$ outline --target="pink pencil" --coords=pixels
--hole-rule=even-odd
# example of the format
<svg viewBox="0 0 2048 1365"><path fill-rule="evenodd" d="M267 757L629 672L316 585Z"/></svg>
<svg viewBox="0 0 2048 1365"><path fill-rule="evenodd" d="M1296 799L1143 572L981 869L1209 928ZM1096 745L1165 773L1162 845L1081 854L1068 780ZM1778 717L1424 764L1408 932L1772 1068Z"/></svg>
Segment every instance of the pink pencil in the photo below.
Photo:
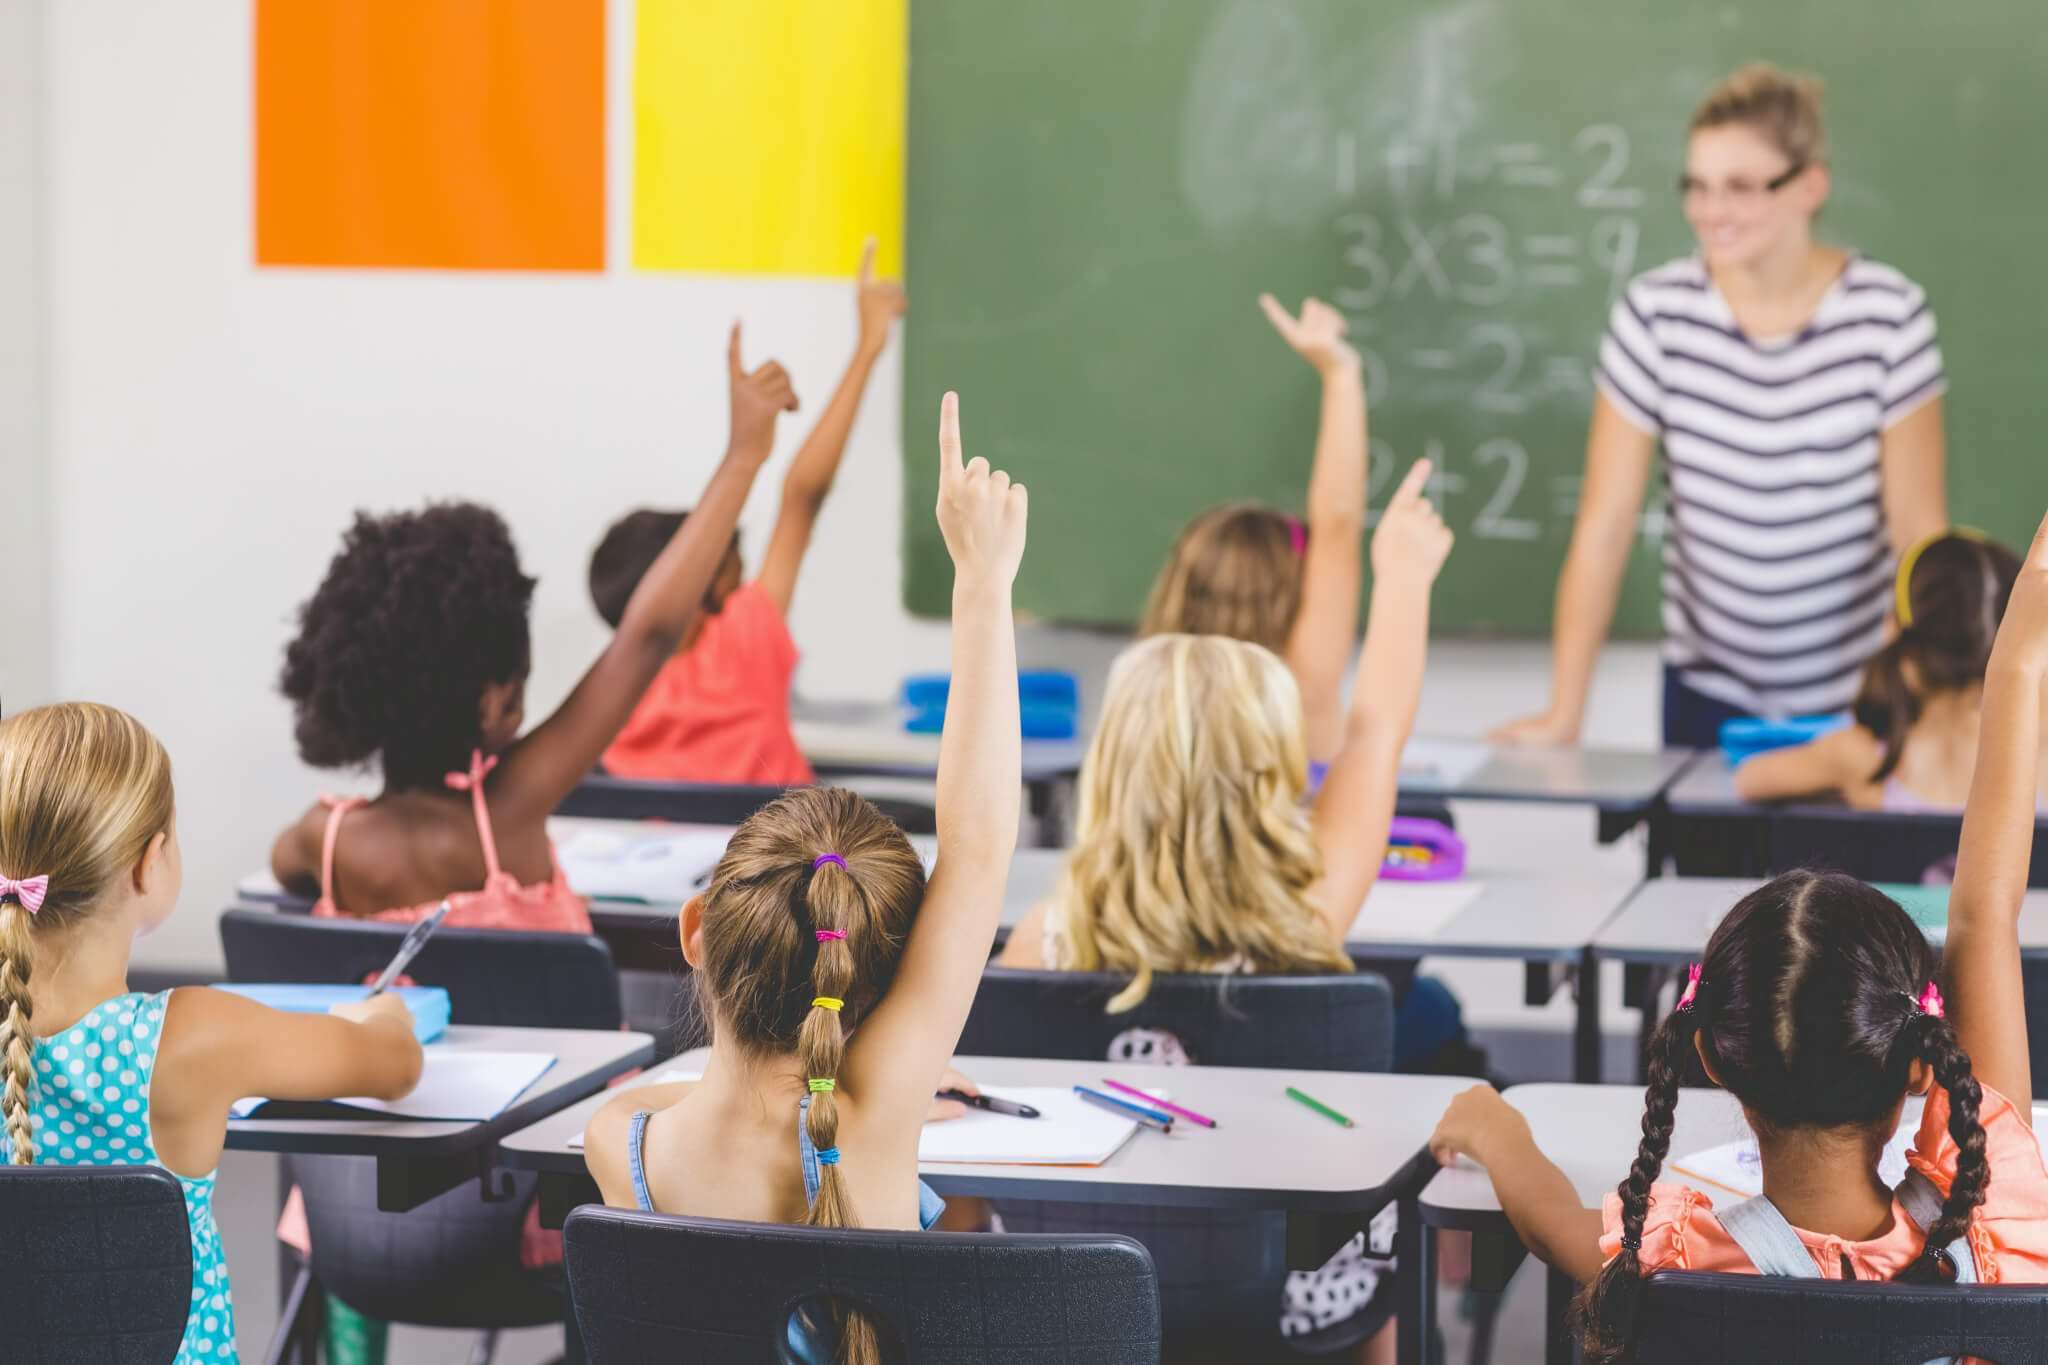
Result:
<svg viewBox="0 0 2048 1365"><path fill-rule="evenodd" d="M1208 1117L1157 1098L1146 1092L1110 1079L1104 1078L1103 1085L1134 1097L1152 1106L1209 1128L1217 1127L1216 1122Z"/></svg>

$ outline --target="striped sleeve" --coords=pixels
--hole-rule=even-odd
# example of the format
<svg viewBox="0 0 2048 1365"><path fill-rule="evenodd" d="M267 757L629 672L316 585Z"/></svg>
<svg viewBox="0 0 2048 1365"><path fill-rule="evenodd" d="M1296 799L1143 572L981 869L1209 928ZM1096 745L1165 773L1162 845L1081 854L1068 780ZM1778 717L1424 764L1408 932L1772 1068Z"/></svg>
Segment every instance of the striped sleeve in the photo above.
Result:
<svg viewBox="0 0 2048 1365"><path fill-rule="evenodd" d="M1945 392L1946 382L1934 315L1922 289L1912 285L1899 321L1884 350L1885 372L1878 391L1883 410L1882 427L1887 430L1927 402Z"/></svg>
<svg viewBox="0 0 2048 1365"><path fill-rule="evenodd" d="M1599 352L1596 386L1631 424L1651 436L1662 435L1664 400L1664 357L1651 329L1646 290L1640 281L1633 283L1615 303Z"/></svg>

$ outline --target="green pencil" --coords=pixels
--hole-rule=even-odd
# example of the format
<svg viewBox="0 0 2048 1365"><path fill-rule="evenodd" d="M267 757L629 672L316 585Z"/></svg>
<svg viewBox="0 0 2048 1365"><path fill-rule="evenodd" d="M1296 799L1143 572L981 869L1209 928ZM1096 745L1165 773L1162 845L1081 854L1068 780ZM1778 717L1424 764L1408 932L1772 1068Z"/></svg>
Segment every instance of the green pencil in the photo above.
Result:
<svg viewBox="0 0 2048 1365"><path fill-rule="evenodd" d="M1348 1128L1355 1128L1356 1124L1352 1119L1314 1099L1296 1088L1289 1086L1285 1093L1291 1098L1330 1119L1339 1123Z"/></svg>

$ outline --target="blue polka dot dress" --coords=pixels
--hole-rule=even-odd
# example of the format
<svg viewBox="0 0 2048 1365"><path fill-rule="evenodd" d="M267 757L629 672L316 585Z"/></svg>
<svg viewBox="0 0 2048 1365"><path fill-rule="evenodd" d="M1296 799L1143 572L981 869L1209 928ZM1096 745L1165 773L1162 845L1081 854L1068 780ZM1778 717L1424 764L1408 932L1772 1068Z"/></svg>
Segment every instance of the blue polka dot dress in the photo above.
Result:
<svg viewBox="0 0 2048 1365"><path fill-rule="evenodd" d="M151 1078L169 992L154 995L126 994L103 1002L68 1029L33 1045L34 1083L29 1096L37 1163L54 1166L160 1164L149 1130L148 1111ZM235 1328L226 1264L213 1212L214 1173L199 1179L178 1178L185 1196L193 1247L192 1307L175 1365L236 1361Z"/></svg>

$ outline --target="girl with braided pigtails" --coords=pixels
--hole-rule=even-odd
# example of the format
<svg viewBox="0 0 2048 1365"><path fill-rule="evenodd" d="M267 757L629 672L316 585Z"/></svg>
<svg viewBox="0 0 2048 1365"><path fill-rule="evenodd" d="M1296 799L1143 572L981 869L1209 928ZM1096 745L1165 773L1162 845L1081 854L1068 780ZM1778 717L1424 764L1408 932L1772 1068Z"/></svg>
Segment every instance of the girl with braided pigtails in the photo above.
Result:
<svg viewBox="0 0 2048 1365"><path fill-rule="evenodd" d="M917 1143L992 949L1020 815L1021 753L1011 589L1025 540L1025 491L979 459L962 464L956 398L949 394L942 403L939 520L954 566L952 694L942 737L937 782L938 858L930 878L903 832L857 794L834 788L795 788L751 817L733 836L704 893L684 906L680 935L714 1039L700 1081L626 1090L596 1114L586 1131L585 1158L608 1204L669 1213L819 1226L930 1227L943 1205L917 1178ZM857 1313L835 1313L830 1321L806 1311L791 1318L789 1346L802 1360L871 1365L881 1358L877 1335Z"/></svg>
<svg viewBox="0 0 2048 1365"><path fill-rule="evenodd" d="M1962 829L1944 949L1938 964L1923 934L1890 898L1850 877L1802 871L1780 876L1737 904L1714 932L1677 1008L1652 1038L1642 1142L1627 1177L1599 1210L1582 1208L1567 1177L1538 1151L1524 1119L1490 1089L1470 1092L1453 1103L1431 1143L1440 1161L1462 1153L1484 1164L1516 1232L1543 1260L1588 1285L1577 1308L1587 1360L1602 1364L1630 1359L1642 1276L1667 1268L1923 1282L2048 1282L2048 1171L2031 1127L2031 1074L2016 922L2029 871L2048 646L2048 521L2043 522L2018 577L1984 675L1982 737ZM1667 1159L1680 1083L1694 1054L1711 1080L1738 1097L1760 1144L1764 1194L1724 1209L1690 1188L1655 1180ZM1910 1093L1927 1096L1903 1183L1889 1189L1874 1172ZM1951 996L1945 1009L1937 966Z"/></svg>

